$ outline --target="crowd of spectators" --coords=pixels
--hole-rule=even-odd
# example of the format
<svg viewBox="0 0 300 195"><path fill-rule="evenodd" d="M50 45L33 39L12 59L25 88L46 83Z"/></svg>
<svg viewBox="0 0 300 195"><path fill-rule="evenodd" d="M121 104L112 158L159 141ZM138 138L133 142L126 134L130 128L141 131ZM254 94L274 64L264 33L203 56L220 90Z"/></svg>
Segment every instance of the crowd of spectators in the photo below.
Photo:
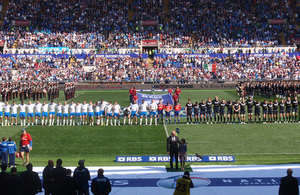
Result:
<svg viewBox="0 0 300 195"><path fill-rule="evenodd" d="M141 57L109 58L94 56L87 58L83 61L79 61L70 66L69 59L61 58L55 58L50 56L44 57L34 57L30 56L24 57L18 57L14 56L5 58L0 58L0 80L9 80L14 79L22 81L33 80L44 80L48 81L53 80L60 81L64 80L83 81L120 81L163 82L187 82L208 81L214 79L230 80L243 79L300 79L300 56L289 57L288 55L281 55L273 55L269 57L258 57L241 55L238 57L233 56L230 58L226 57L220 58L208 57L192 57L184 55L163 55L159 57L154 57L153 67L149 67L148 60ZM215 70L211 67L215 65Z"/></svg>
<svg viewBox="0 0 300 195"><path fill-rule="evenodd" d="M131 4L121 0L99 1L76 0L72 1L57 1L53 0L45 1L17 0L11 0L7 8L3 30L0 37L6 40L8 48L12 48L17 41L17 48L59 47L80 48L98 48L106 52L111 52L123 48L138 48L142 39L154 39L159 41L162 48L181 47L198 49L209 45L218 46L255 46L278 45L283 44L280 33L284 34L286 44L293 44L293 40L299 34L295 25L299 22L298 14L294 14L294 10L288 2L279 0L271 1L263 0L241 1L219 0L212 1L208 0L171 0L168 5L164 5L164 1L158 0L135 1ZM30 20L31 24L27 27L13 27L9 24L14 20ZM158 20L158 26L142 26L140 20ZM287 24L269 24L267 19L277 19L275 18L286 19ZM129 17L129 10L134 13Z"/></svg>

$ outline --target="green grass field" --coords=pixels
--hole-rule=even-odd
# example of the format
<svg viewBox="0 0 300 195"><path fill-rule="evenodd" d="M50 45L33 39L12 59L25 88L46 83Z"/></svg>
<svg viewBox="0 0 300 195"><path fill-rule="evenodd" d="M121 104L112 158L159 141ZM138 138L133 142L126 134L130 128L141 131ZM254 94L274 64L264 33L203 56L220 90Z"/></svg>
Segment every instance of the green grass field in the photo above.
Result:
<svg viewBox="0 0 300 195"><path fill-rule="evenodd" d="M45 166L49 159L63 158L63 166L76 166L79 159L85 159L87 166L96 166L156 165L164 165L168 166L169 163L114 163L115 156L120 155L167 155L166 150L166 140L167 136L163 125L153 126L127 125L125 126L109 126L105 127L91 126L66 126L62 127L34 126L29 126L27 129L33 139L33 150L31 153L31 161L34 166ZM217 164L221 165L234 164L238 165L243 164L272 164L299 163L300 159L300 137L299 130L300 124L250 124L244 125L234 124L230 125L224 124L214 124L188 125L184 124L185 119L182 119L182 124L176 125L166 125L166 129L168 134L173 130L180 128L179 138L185 138L188 143L188 154L192 155L197 152L203 155L233 155L237 158L235 163L197 163L200 164ZM118 101L122 107L128 106L128 91L77 91L76 96L73 100L74 102L86 100L95 102L103 99L107 101ZM213 98L218 95L220 99L230 99L234 100L238 98L234 90L183 90L180 98L180 102L183 106L189 97L193 102L198 101L205 100L209 97ZM18 143L22 127L18 126L11 127L0 127L1 136L12 137ZM64 101L62 93L59 99L54 101ZM21 164L21 160L16 160L17 164Z"/></svg>

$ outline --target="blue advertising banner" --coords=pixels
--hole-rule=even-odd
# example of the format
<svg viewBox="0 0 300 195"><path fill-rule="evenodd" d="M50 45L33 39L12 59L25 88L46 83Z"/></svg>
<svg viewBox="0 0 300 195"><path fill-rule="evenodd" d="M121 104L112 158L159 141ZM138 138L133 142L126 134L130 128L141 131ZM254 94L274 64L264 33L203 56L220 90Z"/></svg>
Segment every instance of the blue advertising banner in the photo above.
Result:
<svg viewBox="0 0 300 195"><path fill-rule="evenodd" d="M168 156L116 156L116 162L120 163L137 162L168 162L170 161L170 157ZM203 158L202 160L199 158L195 156L187 156L186 158L186 162L228 162L235 162L235 157L233 156L202 156Z"/></svg>
<svg viewBox="0 0 300 195"><path fill-rule="evenodd" d="M166 94L153 95L149 94L137 93L138 99L138 105L140 105L141 104L143 99L144 99L146 103L151 104L151 100L154 100L155 103L159 103L159 100L162 99L162 100L165 105L168 101L172 106L174 103L172 97L172 95L168 93Z"/></svg>

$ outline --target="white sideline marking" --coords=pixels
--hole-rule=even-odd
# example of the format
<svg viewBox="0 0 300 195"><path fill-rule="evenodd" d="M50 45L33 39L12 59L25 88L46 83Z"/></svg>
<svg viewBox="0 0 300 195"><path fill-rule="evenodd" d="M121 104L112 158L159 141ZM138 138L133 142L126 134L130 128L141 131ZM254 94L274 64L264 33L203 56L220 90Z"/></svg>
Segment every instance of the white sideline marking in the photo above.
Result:
<svg viewBox="0 0 300 195"><path fill-rule="evenodd" d="M80 93L82 94L77 95L73 98L67 101L71 101L76 98L86 93L84 92Z"/></svg>

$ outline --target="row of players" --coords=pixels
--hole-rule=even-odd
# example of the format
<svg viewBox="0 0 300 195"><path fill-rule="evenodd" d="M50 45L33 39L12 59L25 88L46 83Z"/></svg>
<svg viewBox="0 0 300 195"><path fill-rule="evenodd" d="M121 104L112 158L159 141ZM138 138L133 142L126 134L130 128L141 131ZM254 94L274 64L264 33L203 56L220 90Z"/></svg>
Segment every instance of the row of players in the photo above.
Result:
<svg viewBox="0 0 300 195"><path fill-rule="evenodd" d="M19 108L19 116L21 120L21 126L26 126L26 110L27 112L27 125L34 125L34 119L36 124L47 125L49 116L49 126L54 125L55 115L57 120L56 125L83 125L87 125L88 121L90 125L94 125L94 114L95 116L97 125L105 125L112 124L114 118L114 125L120 125L121 106L116 102L114 104L102 100L94 104L92 102L86 103L86 101L69 104L66 101L63 106L59 101L57 104L52 101L48 105L47 101L42 104L38 101L33 105L30 100L26 105L23 101L18 106L14 101L11 106L8 102L4 103L0 103L0 115L2 126L17 125L17 114ZM280 103L276 100L267 102L266 100L261 103L258 101L253 101L251 97L246 101L243 99L240 103L237 99L235 102L231 101L219 100L217 96L215 99L208 98L208 101L204 101L192 103L190 98L185 106L185 112L187 116L187 123L193 123L192 118L194 113L194 123L205 122L212 123L214 118L214 123L231 123L238 122L245 123L246 113L248 114L248 122L253 122L253 109L255 114L255 122L261 122L261 107L262 109L263 123L270 122L294 122L298 121L298 108L299 102L295 96L292 101L289 96L286 101L282 99ZM181 105L176 101L173 107L168 101L166 105L160 99L158 104L153 101L148 105L144 99L139 106L135 101L128 107L123 109L124 119L123 124L126 124L126 117L128 120L128 124L131 125L134 119L136 125L138 122L138 114L140 117L140 125L145 117L145 124L148 125L147 117L150 113L150 126L152 123L152 117L156 126L159 122L159 118L164 124L163 116L165 112L166 122L171 124L171 111L174 110L174 123L180 122L180 115ZM3 124L3 108L5 121Z"/></svg>

